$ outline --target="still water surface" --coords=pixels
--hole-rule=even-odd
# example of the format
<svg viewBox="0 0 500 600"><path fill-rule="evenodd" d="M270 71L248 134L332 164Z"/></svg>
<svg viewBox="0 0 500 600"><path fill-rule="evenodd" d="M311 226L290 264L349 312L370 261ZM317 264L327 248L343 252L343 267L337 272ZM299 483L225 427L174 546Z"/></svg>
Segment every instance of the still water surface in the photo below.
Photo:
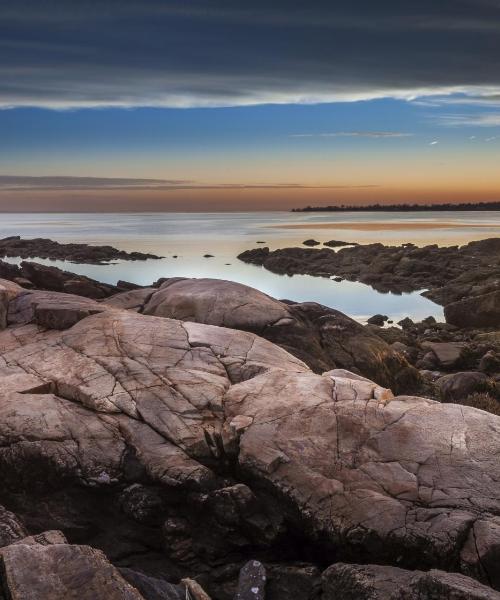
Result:
<svg viewBox="0 0 500 600"><path fill-rule="evenodd" d="M242 263L235 257L243 250L265 245L272 249L301 245L302 241L312 237L322 242L332 239L363 243L378 241L387 244L404 243L452 245L500 235L500 212L462 213L447 212L411 213L317 213L258 212L252 213L158 213L106 214L4 214L0 216L0 236L46 237L62 242L77 242L112 245L124 250L152 252L166 258L141 262L122 262L104 266L71 264L60 261L41 261L112 284L121 279L146 285L160 277L213 277L241 282L261 290L275 297L301 301L315 301L340 310L361 321L380 311L396 320L406 316L418 319L431 315L442 320L442 308L416 293L399 295L379 293L364 284L304 276L283 276L272 274L259 267ZM203 254L211 254L214 258L204 258Z"/></svg>

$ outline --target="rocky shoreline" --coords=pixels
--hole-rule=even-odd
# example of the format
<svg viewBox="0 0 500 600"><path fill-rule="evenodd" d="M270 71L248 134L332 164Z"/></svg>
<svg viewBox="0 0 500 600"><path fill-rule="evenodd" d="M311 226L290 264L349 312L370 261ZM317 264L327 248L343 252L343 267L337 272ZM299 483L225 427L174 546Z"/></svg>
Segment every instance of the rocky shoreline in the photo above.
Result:
<svg viewBox="0 0 500 600"><path fill-rule="evenodd" d="M113 260L122 260L131 261L163 258L157 255L138 252L128 252L120 250L108 245L104 246L91 245L79 243L70 243L62 244L52 240L44 238L23 239L18 235L0 239L0 257L40 258L45 259L63 260L74 263L97 264L105 264Z"/></svg>
<svg viewBox="0 0 500 600"><path fill-rule="evenodd" d="M84 599L193 600L393 600L500 599L500 550L500 326L462 327L428 318L418 324L406 318L398 326L362 325L340 312L315 303L280 301L238 283L209 279L169 278L143 288L126 282L110 286L54 268L25 261L18 267L0 262L0 374L0 600L61 600L78 595ZM493 262L482 244L474 260L481 260L486 280L492 282ZM458 285L453 277L443 285Z"/></svg>
<svg viewBox="0 0 500 600"><path fill-rule="evenodd" d="M441 247L434 245L419 248L410 243L399 246L385 246L381 244L359 245L334 251L328 248L316 249L288 248L271 251L266 247L245 251L237 257L244 262L259 265L274 273L291 275L300 274L345 279L364 283L381 292L403 293L424 290L423 295L444 307L447 322L463 327L487 327L500 325L500 237L473 242L461 247Z"/></svg>

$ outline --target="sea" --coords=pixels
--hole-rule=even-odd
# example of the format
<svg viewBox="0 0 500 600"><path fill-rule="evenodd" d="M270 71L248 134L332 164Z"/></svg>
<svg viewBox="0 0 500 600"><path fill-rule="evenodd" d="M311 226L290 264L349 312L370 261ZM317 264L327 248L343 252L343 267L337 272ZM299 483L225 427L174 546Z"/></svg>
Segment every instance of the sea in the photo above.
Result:
<svg viewBox="0 0 500 600"><path fill-rule="evenodd" d="M18 234L25 238L46 237L63 243L72 242L112 245L123 250L148 252L161 255L163 259L136 262L120 261L105 265L74 264L63 261L38 260L44 263L113 284L121 279L146 286L161 277L200 277L217 278L239 282L256 288L276 298L297 301L314 301L339 310L362 322L373 314L383 313L396 322L405 317L420 319L431 316L443 321L443 308L420 295L422 290L404 294L380 293L361 283L301 275L290 276L273 274L258 266L245 264L236 258L243 250L266 246L272 249L301 246L303 241L312 238L322 243L333 239L349 242L397 245L410 242L420 246L435 244L442 246L462 245L474 240L500 236L500 211L480 212L429 211L425 212L303 213L281 212L182 213L14 214L0 214L0 238ZM9 262L21 262L12 257Z"/></svg>

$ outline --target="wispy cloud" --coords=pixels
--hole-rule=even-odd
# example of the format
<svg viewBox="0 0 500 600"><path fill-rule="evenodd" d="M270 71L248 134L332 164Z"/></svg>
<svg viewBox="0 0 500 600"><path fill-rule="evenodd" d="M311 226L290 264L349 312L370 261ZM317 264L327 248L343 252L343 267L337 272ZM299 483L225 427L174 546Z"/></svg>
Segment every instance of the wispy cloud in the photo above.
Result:
<svg viewBox="0 0 500 600"><path fill-rule="evenodd" d="M342 131L340 132L329 132L309 133L291 134L290 137L299 138L313 138L317 137L324 138L347 137L374 138L401 138L414 136L412 133L385 131Z"/></svg>
<svg viewBox="0 0 500 600"><path fill-rule="evenodd" d="M466 126L489 127L500 127L500 112L496 112L494 113L460 114L448 114L440 115L434 118L439 124L454 127Z"/></svg>
<svg viewBox="0 0 500 600"><path fill-rule="evenodd" d="M439 142L438 140L434 140L429 143L430 146L434 146L438 144Z"/></svg>
<svg viewBox="0 0 500 600"><path fill-rule="evenodd" d="M57 176L48 176L44 177L0 175L0 191L46 191L125 190L159 190L164 191L187 190L217 190L272 189L342 189L378 187L378 184L356 185L343 184L326 186L295 183L258 184L238 183L219 183L211 184L187 180L140 179L128 178L109 178L87 177Z"/></svg>

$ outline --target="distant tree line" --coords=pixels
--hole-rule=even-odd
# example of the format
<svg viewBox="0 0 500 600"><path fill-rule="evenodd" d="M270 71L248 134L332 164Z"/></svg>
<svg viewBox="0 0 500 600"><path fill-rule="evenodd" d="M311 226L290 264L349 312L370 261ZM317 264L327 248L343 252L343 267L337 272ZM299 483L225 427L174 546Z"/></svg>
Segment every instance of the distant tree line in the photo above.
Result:
<svg viewBox="0 0 500 600"><path fill-rule="evenodd" d="M293 208L290 212L388 212L439 211L491 211L500 210L500 200L493 202L466 203L454 204L431 204L427 205L419 204L389 204L391 205L375 204L356 206L348 205L308 206L301 208Z"/></svg>

